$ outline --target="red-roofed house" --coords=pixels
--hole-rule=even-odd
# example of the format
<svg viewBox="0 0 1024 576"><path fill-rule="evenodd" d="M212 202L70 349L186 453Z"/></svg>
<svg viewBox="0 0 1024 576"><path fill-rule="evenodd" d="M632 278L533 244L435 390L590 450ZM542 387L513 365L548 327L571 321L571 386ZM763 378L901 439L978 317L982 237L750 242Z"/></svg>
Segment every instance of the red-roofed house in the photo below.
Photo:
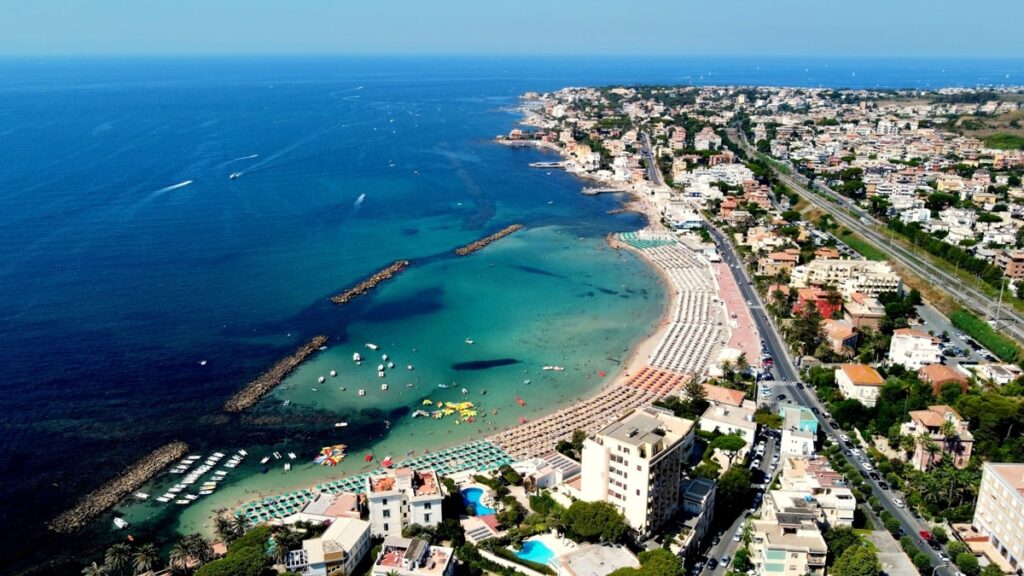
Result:
<svg viewBox="0 0 1024 576"><path fill-rule="evenodd" d="M734 390L710 384L702 384L706 394L706 398L707 402L725 404L732 406L738 407L742 406L745 397L745 393L738 390Z"/></svg>
<svg viewBox="0 0 1024 576"><path fill-rule="evenodd" d="M800 288L797 292L797 300L794 304L793 311L796 314L801 314L807 305L812 304L816 307L823 318L830 318L842 308L842 301L841 297L830 297L829 291L818 288L810 287L808 288Z"/></svg>
<svg viewBox="0 0 1024 576"><path fill-rule="evenodd" d="M933 390L933 394L938 397L942 389L946 384L955 383L959 385L963 393L966 393L968 385L968 378L957 370L951 367L938 363L923 366L918 371L918 376L921 381L932 384Z"/></svg>
<svg viewBox="0 0 1024 576"><path fill-rule="evenodd" d="M962 468L968 466L973 444L973 438L968 429L968 423L950 405L929 406L927 410L909 411L910 421L901 425L901 434L915 437L915 449L911 462L915 469L923 472L941 460L944 454L950 454L955 467Z"/></svg>
<svg viewBox="0 0 1024 576"><path fill-rule="evenodd" d="M852 323L846 320L825 319L821 322L825 332L826 338L832 350L837 354L841 354L847 351L852 351L856 345L857 339L857 335Z"/></svg>
<svg viewBox="0 0 1024 576"><path fill-rule="evenodd" d="M884 380L874 368L863 364L842 364L835 372L835 379L839 389L845 398L858 400L866 406L871 407L875 405L881 388L884 384Z"/></svg>

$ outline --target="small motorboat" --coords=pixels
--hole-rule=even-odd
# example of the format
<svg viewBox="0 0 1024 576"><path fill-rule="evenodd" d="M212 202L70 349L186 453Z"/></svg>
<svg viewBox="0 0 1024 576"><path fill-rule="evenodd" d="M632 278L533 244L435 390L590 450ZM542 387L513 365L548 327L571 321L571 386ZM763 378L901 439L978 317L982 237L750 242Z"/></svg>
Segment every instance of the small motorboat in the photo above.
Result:
<svg viewBox="0 0 1024 576"><path fill-rule="evenodd" d="M213 494L213 490L211 489L209 490L201 490L197 493L200 495L209 495Z"/></svg>
<svg viewBox="0 0 1024 576"><path fill-rule="evenodd" d="M386 383L382 383L381 386L381 390L383 391L387 391L388 389L388 384Z"/></svg>
<svg viewBox="0 0 1024 576"><path fill-rule="evenodd" d="M337 428L343 428L348 426L348 423L346 422L337 422L333 425Z"/></svg>
<svg viewBox="0 0 1024 576"><path fill-rule="evenodd" d="M284 406L289 406L291 402L290 400L285 400L283 403Z"/></svg>
<svg viewBox="0 0 1024 576"><path fill-rule="evenodd" d="M113 520L114 525L119 529L127 528L130 524L124 519L116 516Z"/></svg>
<svg viewBox="0 0 1024 576"><path fill-rule="evenodd" d="M386 468L390 468L393 464L393 460L391 454L386 457L381 461L381 465Z"/></svg>
<svg viewBox="0 0 1024 576"><path fill-rule="evenodd" d="M140 492L135 492L134 495L135 497L141 500L145 500L149 498L149 495L143 492L139 491Z"/></svg>
<svg viewBox="0 0 1024 576"><path fill-rule="evenodd" d="M365 344L366 348L367 348L371 350L376 350L380 347L379 346L373 343L367 343Z"/></svg>
<svg viewBox="0 0 1024 576"><path fill-rule="evenodd" d="M207 360L203 359L205 360L201 360L199 363L200 366L206 366L207 364Z"/></svg>
<svg viewBox="0 0 1024 576"><path fill-rule="evenodd" d="M469 392L467 388L462 388L461 391L462 394L468 394Z"/></svg>
<svg viewBox="0 0 1024 576"><path fill-rule="evenodd" d="M387 367L389 369L393 369L395 366L393 362L388 362Z"/></svg>
<svg viewBox="0 0 1024 576"><path fill-rule="evenodd" d="M260 460L260 464L266 464L270 459L270 457L268 456L266 457L265 457Z"/></svg>
<svg viewBox="0 0 1024 576"><path fill-rule="evenodd" d="M353 361L357 362L357 363L361 362L363 358L362 357L357 351L356 353L354 353L352 357Z"/></svg>
<svg viewBox="0 0 1024 576"><path fill-rule="evenodd" d="M231 180L235 180L239 178L242 174L241 172L232 172L229 176L230 181Z"/></svg>
<svg viewBox="0 0 1024 576"><path fill-rule="evenodd" d="M378 377L382 378L385 377L385 373L382 369L381 371L378 371Z"/></svg>
<svg viewBox="0 0 1024 576"><path fill-rule="evenodd" d="M367 462L371 462L373 459L373 455L369 453L364 456L364 461Z"/></svg>
<svg viewBox="0 0 1024 576"><path fill-rule="evenodd" d="M365 393L365 389L359 389L358 391L358 395L361 396L365 396L366 392Z"/></svg>
<svg viewBox="0 0 1024 576"><path fill-rule="evenodd" d="M414 366L412 364L408 364L410 365L407 365L407 370L411 371L414 370Z"/></svg>
<svg viewBox="0 0 1024 576"><path fill-rule="evenodd" d="M467 338L466 340L465 338L465 343L468 345L472 345L474 344L474 340Z"/></svg>
<svg viewBox="0 0 1024 576"><path fill-rule="evenodd" d="M285 463L283 467L284 469L284 471L290 471L292 466L291 463Z"/></svg>
<svg viewBox="0 0 1024 576"><path fill-rule="evenodd" d="M337 375L337 371L333 370L332 369L329 373L331 377L336 377Z"/></svg>
<svg viewBox="0 0 1024 576"><path fill-rule="evenodd" d="M276 459L281 459L282 457L282 455L278 452L275 451L272 456Z"/></svg>
<svg viewBox="0 0 1024 576"><path fill-rule="evenodd" d="M318 381L318 383L324 383L326 379L324 376L319 376Z"/></svg>
<svg viewBox="0 0 1024 576"><path fill-rule="evenodd" d="M379 364L377 368L378 372L384 371L385 369L385 365L383 364Z"/></svg>
<svg viewBox="0 0 1024 576"><path fill-rule="evenodd" d="M382 361L387 362L389 357L388 356L386 353L384 354L382 354Z"/></svg>
<svg viewBox="0 0 1024 576"><path fill-rule="evenodd" d="M162 503L166 503L170 501L170 498L165 496L161 496L156 499L157 501Z"/></svg>
<svg viewBox="0 0 1024 576"><path fill-rule="evenodd" d="M185 499L178 499L180 500L175 500L175 504L182 505L187 505L191 503L191 500Z"/></svg>

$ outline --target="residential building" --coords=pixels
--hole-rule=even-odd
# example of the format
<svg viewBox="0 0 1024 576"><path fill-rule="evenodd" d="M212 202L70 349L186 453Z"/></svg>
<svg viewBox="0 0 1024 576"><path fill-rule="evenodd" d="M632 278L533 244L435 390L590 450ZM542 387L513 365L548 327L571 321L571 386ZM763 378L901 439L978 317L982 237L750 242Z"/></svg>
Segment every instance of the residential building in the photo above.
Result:
<svg viewBox="0 0 1024 576"><path fill-rule="evenodd" d="M933 393L938 398L942 389L946 385L952 383L959 385L962 393L966 393L968 386L968 378L958 370L940 363L935 363L924 366L918 370L918 376L921 381L932 385Z"/></svg>
<svg viewBox="0 0 1024 576"><path fill-rule="evenodd" d="M722 143L721 139L714 131L711 127L704 127L694 138L695 148L698 150L714 150L720 148Z"/></svg>
<svg viewBox="0 0 1024 576"><path fill-rule="evenodd" d="M902 288L902 280L891 268L888 263L864 260L816 259L804 265L795 267L791 274L791 283L794 287L823 286L835 286L845 295L850 295L855 292L861 292L874 296L888 292L899 292Z"/></svg>
<svg viewBox="0 0 1024 576"><path fill-rule="evenodd" d="M705 400L713 404L723 404L731 406L739 407L744 404L745 393L742 391L705 383L702 386L705 392Z"/></svg>
<svg viewBox="0 0 1024 576"><path fill-rule="evenodd" d="M288 571L301 573L310 576L341 576L352 573L370 549L370 524L357 518L344 518L336 518L320 537L304 540L301 549L289 552L284 562Z"/></svg>
<svg viewBox="0 0 1024 576"><path fill-rule="evenodd" d="M845 319L852 323L855 329L861 329L868 328L877 331L886 315L884 307L878 299L864 293L856 292L849 295L849 300L845 302L843 306Z"/></svg>
<svg viewBox="0 0 1024 576"><path fill-rule="evenodd" d="M923 472L942 460L943 455L949 455L955 467L963 468L968 465L973 445L973 437L969 431L967 422L952 407L944 405L935 405L923 410L909 411L910 421L901 425L901 434L911 436L915 439L915 447L911 462L915 469Z"/></svg>
<svg viewBox="0 0 1024 576"><path fill-rule="evenodd" d="M977 532L988 538L990 561L995 555L1013 571L1017 571L1024 567L1024 531L1020 530L1024 522L1024 464L1014 463L996 463L986 462L983 466L983 471L972 526Z"/></svg>
<svg viewBox="0 0 1024 576"><path fill-rule="evenodd" d="M884 381L880 374L872 367L862 364L842 364L835 372L835 378L838 388L845 398L857 400L869 408L874 406Z"/></svg>
<svg viewBox="0 0 1024 576"><path fill-rule="evenodd" d="M556 571L557 576L605 576L621 568L640 568L640 563L636 556L625 547L606 544L586 544L551 561L552 566Z"/></svg>
<svg viewBox="0 0 1024 576"><path fill-rule="evenodd" d="M797 290L797 299L793 306L793 312L796 314L802 314L804 309L808 306L815 306L822 318L830 318L840 310L843 302L842 298L838 293L829 291L815 287L805 287Z"/></svg>
<svg viewBox="0 0 1024 576"><path fill-rule="evenodd" d="M712 432L717 431L723 434L735 434L741 436L746 441L748 446L753 445L758 426L754 419L754 414L756 410L756 404L751 401L744 401L742 406L736 406L724 403L712 402L699 419L699 427L700 431Z"/></svg>
<svg viewBox="0 0 1024 576"><path fill-rule="evenodd" d="M704 478L695 478L684 481L682 491L682 512L681 517L682 529L674 542L678 549L673 548L674 552L686 561L694 560L700 552L701 546L709 533L712 525L717 485L715 481Z"/></svg>
<svg viewBox="0 0 1024 576"><path fill-rule="evenodd" d="M975 367L975 372L978 377L1000 386L1007 384L1021 377L1022 373L1021 369L1017 365L1001 363L993 363L989 364L980 364Z"/></svg>
<svg viewBox="0 0 1024 576"><path fill-rule="evenodd" d="M379 474L373 474L367 477L366 484L367 503L373 536L400 536L404 527L413 524L424 526L435 526L443 520L441 514L443 495L436 473L432 470L414 470L410 468L399 468Z"/></svg>
<svg viewBox="0 0 1024 576"><path fill-rule="evenodd" d="M567 480L578 476L581 472L581 464L555 450L544 456L514 463L510 466L525 479L529 478L538 489L545 489L552 488L561 484Z"/></svg>
<svg viewBox="0 0 1024 576"><path fill-rule="evenodd" d="M997 255L996 262L997 266L999 266L1007 277L1015 279L1019 279L1024 278L1024 250L1006 250Z"/></svg>
<svg viewBox="0 0 1024 576"><path fill-rule="evenodd" d="M892 363L901 365L909 370L917 370L926 365L939 363L941 359L941 352L938 347L939 339L927 333L914 329L905 328L895 330L891 339L889 354L889 358Z"/></svg>
<svg viewBox="0 0 1024 576"><path fill-rule="evenodd" d="M695 422L674 416L671 411L649 406L632 411L584 441L582 464L581 495L583 500L609 502L620 510L633 530L644 539L665 524L677 510L679 503L679 490L683 464L692 448Z"/></svg>
<svg viewBox="0 0 1024 576"><path fill-rule="evenodd" d="M451 576L455 570L454 548L430 545L427 541L393 536L389 536L384 539L379 554L372 567L371 572L373 576Z"/></svg>
<svg viewBox="0 0 1024 576"><path fill-rule="evenodd" d="M857 339L857 335L852 322L848 320L838 320L827 318L822 323L826 339L834 353L840 354L847 352L852 352L856 345Z"/></svg>
<svg viewBox="0 0 1024 576"><path fill-rule="evenodd" d="M799 250L784 250L786 251L773 252L759 258L758 262L757 275L762 276L774 276L778 274L787 274L793 270L799 262Z"/></svg>
<svg viewBox="0 0 1024 576"><path fill-rule="evenodd" d="M796 405L784 406L780 410L780 414L783 418L783 424L779 448L781 455L806 456L815 455L815 443L817 436L817 418L809 409Z"/></svg>
<svg viewBox="0 0 1024 576"><path fill-rule="evenodd" d="M783 460L782 471L778 477L781 490L801 493L812 497L825 523L829 526L852 526L856 508L856 500L841 474L835 472L825 458L790 457Z"/></svg>
<svg viewBox="0 0 1024 576"><path fill-rule="evenodd" d="M815 522L808 520L801 520L782 517L775 520L756 520L752 522L752 540L749 547L754 568L759 576L803 576L808 575L824 576L827 551L827 546Z"/></svg>

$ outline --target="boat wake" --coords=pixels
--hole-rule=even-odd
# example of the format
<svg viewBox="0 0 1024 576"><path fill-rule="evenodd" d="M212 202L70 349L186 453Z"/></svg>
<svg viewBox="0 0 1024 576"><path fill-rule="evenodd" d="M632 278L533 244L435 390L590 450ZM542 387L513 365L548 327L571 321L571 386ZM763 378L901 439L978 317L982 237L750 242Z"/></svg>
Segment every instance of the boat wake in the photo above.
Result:
<svg viewBox="0 0 1024 576"><path fill-rule="evenodd" d="M366 196L365 192L359 195L359 196L356 200L353 205L354 208L358 209L363 203L366 197Z"/></svg>
<svg viewBox="0 0 1024 576"><path fill-rule="evenodd" d="M193 183L193 180L190 179L185 181L162 188L154 192L150 196L150 198L154 198L168 192L186 187Z"/></svg>

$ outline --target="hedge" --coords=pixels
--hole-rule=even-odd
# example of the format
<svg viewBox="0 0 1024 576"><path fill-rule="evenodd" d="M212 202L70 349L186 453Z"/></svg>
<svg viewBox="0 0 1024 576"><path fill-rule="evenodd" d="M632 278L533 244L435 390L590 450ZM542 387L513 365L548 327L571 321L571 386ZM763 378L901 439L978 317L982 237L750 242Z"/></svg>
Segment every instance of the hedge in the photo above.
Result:
<svg viewBox="0 0 1024 576"><path fill-rule="evenodd" d="M1016 362L1020 357L1020 350L1013 340L997 332L988 324L976 316L962 309L958 309L948 316L955 327L973 338L1005 362Z"/></svg>

